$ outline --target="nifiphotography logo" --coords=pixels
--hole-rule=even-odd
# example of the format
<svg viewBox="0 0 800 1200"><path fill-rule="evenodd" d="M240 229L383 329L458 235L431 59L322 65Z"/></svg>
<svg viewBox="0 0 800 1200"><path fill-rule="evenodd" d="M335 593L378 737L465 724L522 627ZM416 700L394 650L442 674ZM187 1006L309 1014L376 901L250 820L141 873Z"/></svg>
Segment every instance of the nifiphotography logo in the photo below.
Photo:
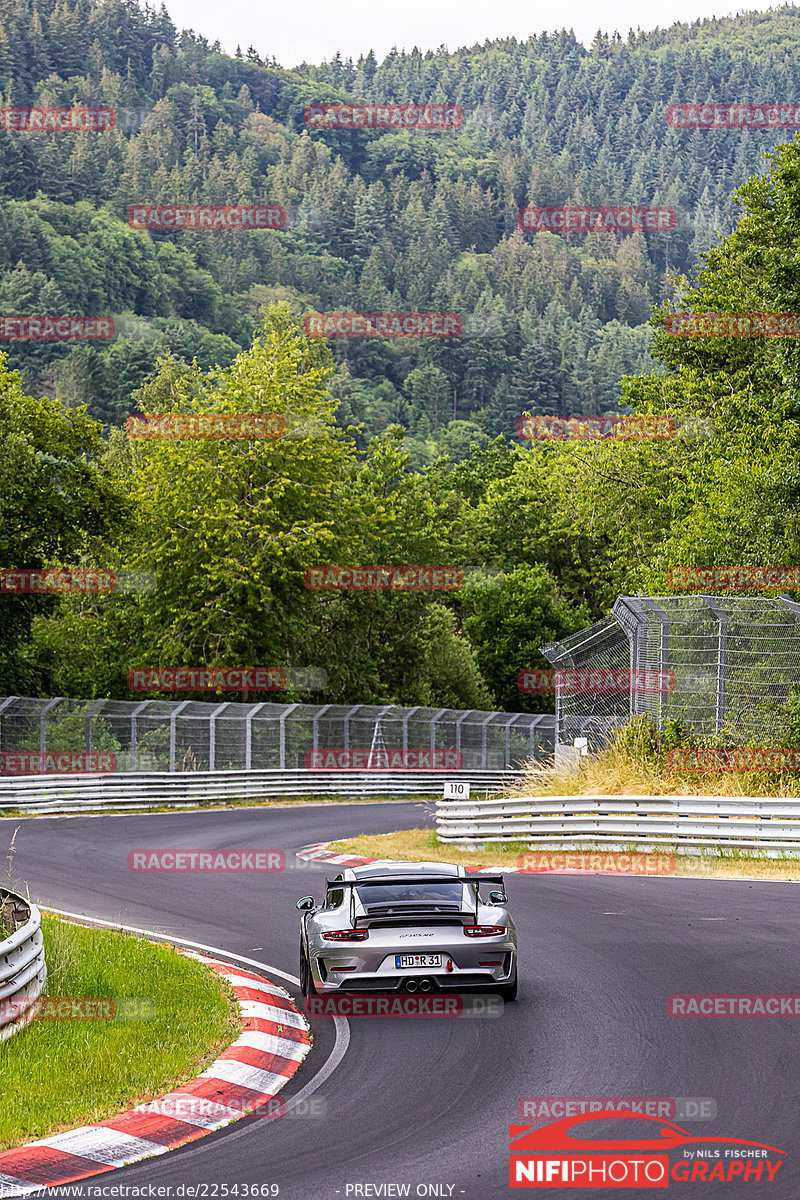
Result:
<svg viewBox="0 0 800 1200"><path fill-rule="evenodd" d="M750 1140L709 1135L694 1136L679 1126L658 1118L616 1110L568 1117L538 1128L519 1124L510 1126L510 1187L619 1189L628 1188L668 1188L671 1182L773 1182L784 1160L773 1157L786 1153L774 1147ZM607 1121L626 1121L625 1137L595 1136ZM627 1130L636 1128L632 1137Z"/></svg>

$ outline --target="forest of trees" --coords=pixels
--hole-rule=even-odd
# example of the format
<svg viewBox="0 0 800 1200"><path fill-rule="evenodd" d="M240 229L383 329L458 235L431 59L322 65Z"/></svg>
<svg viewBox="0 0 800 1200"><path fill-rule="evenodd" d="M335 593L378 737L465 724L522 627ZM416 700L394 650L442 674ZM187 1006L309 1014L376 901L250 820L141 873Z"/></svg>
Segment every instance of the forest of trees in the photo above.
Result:
<svg viewBox="0 0 800 1200"><path fill-rule="evenodd" d="M791 8L581 46L566 34L428 55L407 54L284 71L252 50L231 60L193 34L177 34L166 15L123 2L27 5L1 0L0 86L5 104L103 104L147 118L111 134L0 134L0 313L112 313L122 330L111 344L9 343L0 367L0 566L86 565L151 573L155 589L126 595L0 596L0 694L125 697L129 669L152 667L315 666L328 674L325 692L288 691L289 699L530 710L548 707L549 697L519 694L517 671L545 664L537 648L602 616L619 593L663 592L671 565L798 564L800 353L793 339L669 338L661 326L671 303L690 311L800 311L800 154L789 133L670 130L663 107L687 99L793 99L800 76L800 12ZM376 95L383 100L452 100L465 108L465 126L454 134L307 132L302 113L311 102ZM132 203L257 201L279 202L290 216L285 231L154 234L131 229L125 215ZM644 203L677 209L677 229L668 234L518 234L519 206L568 203ZM664 441L521 443L513 436L521 413L596 413L620 403L631 411L675 418L677 436ZM304 312L403 310L464 313L462 337L408 341L318 339L303 334ZM279 412L292 435L272 440L134 440L121 427L130 412ZM306 569L329 564L460 564L468 576L457 592L313 592L303 584Z"/></svg>
<svg viewBox="0 0 800 1200"><path fill-rule="evenodd" d="M666 105L683 101L792 99L800 84L800 11L791 8L619 38L599 35L588 50L567 33L498 41L453 52L400 53L284 70L252 49L231 59L193 32L177 32L168 15L126 0L0 0L0 93L4 105L108 105L118 113L113 133L0 133L0 313L111 314L120 334L110 345L8 342L9 361L32 392L54 394L112 426L136 409L131 397L165 353L206 368L227 365L249 344L266 304L285 299L295 311L443 311L463 314L463 335L445 340L338 339L331 390L341 401L338 422L362 424L361 444L395 423L404 426L415 466L430 462L439 450L456 456L500 433L513 440L520 413L598 413L617 408L620 377L651 369L649 309L672 294L671 272L691 272L701 254L735 226L732 191L760 168L779 135L760 130L681 130L667 126ZM303 115L307 104L345 100L453 102L464 109L463 127L447 132L307 130ZM289 216L284 231L148 233L130 228L126 209L140 203L235 203L260 200L280 202ZM676 210L677 228L667 233L520 234L516 226L519 207L565 203L658 205Z"/></svg>

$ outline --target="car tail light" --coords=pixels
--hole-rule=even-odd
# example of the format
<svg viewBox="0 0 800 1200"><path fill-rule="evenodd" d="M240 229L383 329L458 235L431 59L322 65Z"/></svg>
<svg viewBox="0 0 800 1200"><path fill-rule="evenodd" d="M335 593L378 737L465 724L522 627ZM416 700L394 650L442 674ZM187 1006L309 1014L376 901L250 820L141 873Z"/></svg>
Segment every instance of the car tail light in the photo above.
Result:
<svg viewBox="0 0 800 1200"><path fill-rule="evenodd" d="M468 925L464 927L464 934L469 937L491 937L503 935L506 931L505 927L499 926L473 925Z"/></svg>
<svg viewBox="0 0 800 1200"><path fill-rule="evenodd" d="M346 929L344 930L332 931L322 933L323 940L342 942L360 942L368 939L368 929Z"/></svg>

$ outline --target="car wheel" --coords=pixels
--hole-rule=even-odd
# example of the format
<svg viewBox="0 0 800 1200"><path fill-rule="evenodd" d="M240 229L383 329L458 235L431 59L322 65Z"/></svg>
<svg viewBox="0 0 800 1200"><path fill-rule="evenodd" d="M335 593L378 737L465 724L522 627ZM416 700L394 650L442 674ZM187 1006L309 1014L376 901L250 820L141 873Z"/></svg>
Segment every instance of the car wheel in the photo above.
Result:
<svg viewBox="0 0 800 1200"><path fill-rule="evenodd" d="M506 1002L514 1001L517 997L518 985L518 976L516 970L513 979L509 984L499 986L496 990L498 995Z"/></svg>
<svg viewBox="0 0 800 1200"><path fill-rule="evenodd" d="M310 967L303 947L301 943L300 952L300 986L302 995L307 996L314 996L316 992Z"/></svg>

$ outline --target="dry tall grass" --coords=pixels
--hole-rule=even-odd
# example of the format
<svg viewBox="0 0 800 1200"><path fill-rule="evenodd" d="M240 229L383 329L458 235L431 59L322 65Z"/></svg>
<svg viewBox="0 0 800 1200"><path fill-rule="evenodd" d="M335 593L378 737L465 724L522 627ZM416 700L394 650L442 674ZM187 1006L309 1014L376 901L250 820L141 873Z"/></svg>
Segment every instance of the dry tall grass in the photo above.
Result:
<svg viewBox="0 0 800 1200"><path fill-rule="evenodd" d="M796 772L731 772L719 771L681 772L666 768L666 752L676 744L731 745L720 739L700 739L676 741L658 733L646 718L637 718L621 730L611 742L598 753L581 758L577 767L563 766L556 767L553 761L529 768L520 784L506 790L507 796L606 795L768 796L794 797L800 795L800 779Z"/></svg>

